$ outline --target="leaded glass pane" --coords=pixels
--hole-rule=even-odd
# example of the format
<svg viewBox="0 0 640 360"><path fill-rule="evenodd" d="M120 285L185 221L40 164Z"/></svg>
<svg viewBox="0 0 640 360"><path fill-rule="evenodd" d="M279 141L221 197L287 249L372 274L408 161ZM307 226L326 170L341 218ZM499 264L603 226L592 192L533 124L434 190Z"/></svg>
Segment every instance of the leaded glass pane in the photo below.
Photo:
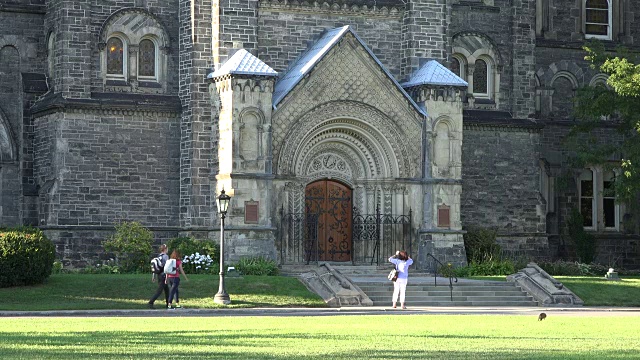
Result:
<svg viewBox="0 0 640 360"><path fill-rule="evenodd" d="M453 58L451 65L451 71L456 74L456 75L461 77L460 70L460 63L458 59L457 58Z"/></svg>
<svg viewBox="0 0 640 360"><path fill-rule="evenodd" d="M581 214L583 217L583 226L590 227L594 226L593 225L593 206L592 199L588 198L583 198L581 202Z"/></svg>
<svg viewBox="0 0 640 360"><path fill-rule="evenodd" d="M604 35L604 36L608 35L608 25L587 24L586 23L586 28L585 30L587 34L594 35Z"/></svg>
<svg viewBox="0 0 640 360"><path fill-rule="evenodd" d="M608 0L587 0L586 3L586 8L589 9L608 9Z"/></svg>
<svg viewBox="0 0 640 360"><path fill-rule="evenodd" d="M476 60L475 65L473 77L473 93L479 93L484 94L488 93L488 84L487 77L488 73L487 68L487 64L484 60Z"/></svg>
<svg viewBox="0 0 640 360"><path fill-rule="evenodd" d="M587 23L589 23L608 24L608 11L606 10L588 10L586 14Z"/></svg>
<svg viewBox="0 0 640 360"><path fill-rule="evenodd" d="M155 50L155 44L150 40L142 40L139 45L139 75L142 76L155 77L155 59L156 55Z"/></svg>
<svg viewBox="0 0 640 360"><path fill-rule="evenodd" d="M118 38L113 37L108 40L107 45L107 73L109 74L124 75L124 51L123 42Z"/></svg>
<svg viewBox="0 0 640 360"><path fill-rule="evenodd" d="M586 10L585 33L591 35L598 35L607 36L609 28L609 4L607 0L592 0L586 2Z"/></svg>

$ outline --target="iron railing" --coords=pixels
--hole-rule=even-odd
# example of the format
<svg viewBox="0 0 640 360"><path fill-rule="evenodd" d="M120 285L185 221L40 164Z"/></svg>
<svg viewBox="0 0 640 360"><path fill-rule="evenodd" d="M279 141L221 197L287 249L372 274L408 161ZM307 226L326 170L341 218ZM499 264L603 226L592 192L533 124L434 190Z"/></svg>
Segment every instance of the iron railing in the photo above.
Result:
<svg viewBox="0 0 640 360"><path fill-rule="evenodd" d="M360 214L357 208L353 208L351 246L353 264L363 264L367 263L379 265L385 262L387 258L398 250L405 250L410 254L412 250L413 236L412 225L412 212L410 208L408 215L403 215L382 214L377 206L375 214ZM308 264L312 262L319 263L323 251L328 251L319 244L318 238L319 215L311 213L284 213L284 208L280 209L280 229L279 233L280 247L280 264Z"/></svg>
<svg viewBox="0 0 640 360"><path fill-rule="evenodd" d="M440 264L441 268L445 268L445 265L432 255L433 254L428 253L426 257L430 257L436 262L432 263L434 264L434 286L437 286L437 279L438 269L437 264ZM458 282L458 281L457 277L453 274L452 269L446 274L442 273L442 275L448 277L449 280L450 296L451 301L453 301L452 290L453 292L453 282Z"/></svg>

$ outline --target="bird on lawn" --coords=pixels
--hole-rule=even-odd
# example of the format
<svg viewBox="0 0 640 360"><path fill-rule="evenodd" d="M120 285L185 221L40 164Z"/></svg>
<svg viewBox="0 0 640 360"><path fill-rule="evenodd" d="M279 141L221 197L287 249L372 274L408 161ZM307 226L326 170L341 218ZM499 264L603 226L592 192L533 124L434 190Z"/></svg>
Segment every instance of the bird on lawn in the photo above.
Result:
<svg viewBox="0 0 640 360"><path fill-rule="evenodd" d="M547 315L545 314L547 313L540 313L538 317L538 321L541 321L545 319Z"/></svg>

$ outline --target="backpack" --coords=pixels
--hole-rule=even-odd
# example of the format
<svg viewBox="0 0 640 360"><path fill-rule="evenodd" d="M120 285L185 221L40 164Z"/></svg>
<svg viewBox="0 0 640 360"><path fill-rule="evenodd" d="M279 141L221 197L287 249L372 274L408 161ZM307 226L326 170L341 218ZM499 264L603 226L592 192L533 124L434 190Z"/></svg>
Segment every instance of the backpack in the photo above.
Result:
<svg viewBox="0 0 640 360"><path fill-rule="evenodd" d="M161 274L164 272L164 268L166 261L166 255L164 254L160 254L160 255L156 257L151 260L151 269L153 273L157 274Z"/></svg>
<svg viewBox="0 0 640 360"><path fill-rule="evenodd" d="M168 275L173 275L177 273L177 268L176 259L170 259L168 260L167 260L164 266L164 273Z"/></svg>

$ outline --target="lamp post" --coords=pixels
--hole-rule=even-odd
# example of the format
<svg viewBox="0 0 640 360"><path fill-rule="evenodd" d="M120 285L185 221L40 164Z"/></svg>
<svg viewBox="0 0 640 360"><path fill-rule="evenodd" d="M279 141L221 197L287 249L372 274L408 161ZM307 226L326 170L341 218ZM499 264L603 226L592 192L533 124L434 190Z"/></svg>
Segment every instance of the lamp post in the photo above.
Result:
<svg viewBox="0 0 640 360"><path fill-rule="evenodd" d="M229 204L231 197L226 194L223 188L218 198L218 210L220 214L221 218L220 239L220 261L219 284L219 288L218 292L214 297L214 303L220 304L227 305L231 303L229 295L226 291L224 283L224 220L226 216Z"/></svg>

